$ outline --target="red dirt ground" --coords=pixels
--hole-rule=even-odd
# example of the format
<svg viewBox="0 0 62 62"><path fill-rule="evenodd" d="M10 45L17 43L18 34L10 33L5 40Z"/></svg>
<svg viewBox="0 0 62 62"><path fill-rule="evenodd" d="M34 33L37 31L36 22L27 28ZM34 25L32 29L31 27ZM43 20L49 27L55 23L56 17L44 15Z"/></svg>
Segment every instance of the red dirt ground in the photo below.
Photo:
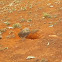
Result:
<svg viewBox="0 0 62 62"><path fill-rule="evenodd" d="M60 0L0 0L0 30L5 28L7 29L3 34L0 34L1 35L2 35L2 39L0 39L0 62L42 62L41 60L44 58L48 60L48 62L62 62L62 1ZM34 29L38 29L39 31L37 33L31 34L24 40L21 39L18 35L19 32L24 28L27 27L31 29L31 30ZM14 24L16 23L20 23L22 25L21 28L8 29L7 27L12 27L13 23ZM52 18L44 18L43 12L51 14ZM26 58L29 56L34 56L37 58L28 60ZM7 25L3 22L7 22L7 21L11 23L10 25ZM21 20L23 18L27 21L22 21L21 23ZM26 20L31 19L33 20L29 22ZM7 47L7 49L3 49L6 47ZM13 31L13 33L9 33L11 32ZM15 36L15 37L12 36L16 35ZM23 8L25 9L22 9ZM33 38L35 39L32 39Z"/></svg>

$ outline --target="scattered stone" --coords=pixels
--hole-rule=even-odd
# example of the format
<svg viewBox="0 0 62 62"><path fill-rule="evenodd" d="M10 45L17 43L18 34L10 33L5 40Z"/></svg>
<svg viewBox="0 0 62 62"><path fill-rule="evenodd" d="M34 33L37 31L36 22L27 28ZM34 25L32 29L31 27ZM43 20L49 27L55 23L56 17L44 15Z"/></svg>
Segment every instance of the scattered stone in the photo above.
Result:
<svg viewBox="0 0 62 62"><path fill-rule="evenodd" d="M51 44L48 42L47 45L48 46Z"/></svg>
<svg viewBox="0 0 62 62"><path fill-rule="evenodd" d="M36 57L32 56L29 56L25 59L34 59Z"/></svg>
<svg viewBox="0 0 62 62"><path fill-rule="evenodd" d="M13 27L12 27L8 27L6 28L13 29Z"/></svg>
<svg viewBox="0 0 62 62"><path fill-rule="evenodd" d="M51 5L50 8L53 8L55 6Z"/></svg>
<svg viewBox="0 0 62 62"><path fill-rule="evenodd" d="M59 37L56 35L49 35L49 37Z"/></svg>
<svg viewBox="0 0 62 62"><path fill-rule="evenodd" d="M51 25L48 27L53 27L55 25Z"/></svg>
<svg viewBox="0 0 62 62"><path fill-rule="evenodd" d="M47 4L48 6L52 4L50 3Z"/></svg>
<svg viewBox="0 0 62 62"><path fill-rule="evenodd" d="M45 17L42 17L42 19L45 19Z"/></svg>
<svg viewBox="0 0 62 62"><path fill-rule="evenodd" d="M0 39L2 39L2 36L0 34Z"/></svg>

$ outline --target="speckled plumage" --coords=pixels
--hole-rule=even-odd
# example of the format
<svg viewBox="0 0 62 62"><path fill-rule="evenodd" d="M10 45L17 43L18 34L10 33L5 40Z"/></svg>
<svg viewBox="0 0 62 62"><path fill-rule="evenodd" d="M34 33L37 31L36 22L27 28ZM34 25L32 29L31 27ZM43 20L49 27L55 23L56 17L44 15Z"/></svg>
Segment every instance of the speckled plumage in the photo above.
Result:
<svg viewBox="0 0 62 62"><path fill-rule="evenodd" d="M20 32L18 33L19 37L24 38L28 36L30 32L30 29L29 28L25 28Z"/></svg>

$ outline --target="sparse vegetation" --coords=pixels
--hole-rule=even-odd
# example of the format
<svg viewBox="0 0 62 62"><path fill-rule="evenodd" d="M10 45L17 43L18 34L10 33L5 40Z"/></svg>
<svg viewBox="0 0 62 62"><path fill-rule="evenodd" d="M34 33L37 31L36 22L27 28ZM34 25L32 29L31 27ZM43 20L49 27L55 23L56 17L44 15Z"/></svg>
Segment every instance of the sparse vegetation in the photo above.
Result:
<svg viewBox="0 0 62 62"><path fill-rule="evenodd" d="M47 18L51 18L52 17L49 13L45 13L44 11L43 16L43 17Z"/></svg>
<svg viewBox="0 0 62 62"><path fill-rule="evenodd" d="M31 3L29 7L30 8L32 8L33 7Z"/></svg>
<svg viewBox="0 0 62 62"><path fill-rule="evenodd" d="M44 58L39 62L48 62L48 60Z"/></svg>
<svg viewBox="0 0 62 62"><path fill-rule="evenodd" d="M6 28L2 28L4 29L0 29L0 32L1 34L7 30Z"/></svg>
<svg viewBox="0 0 62 62"><path fill-rule="evenodd" d="M13 28L21 28L21 24L19 23L15 23L14 25L13 23Z"/></svg>
<svg viewBox="0 0 62 62"><path fill-rule="evenodd" d="M33 19L28 19L27 22L31 22L32 20Z"/></svg>
<svg viewBox="0 0 62 62"><path fill-rule="evenodd" d="M0 62L62 62L62 50L61 52L62 48L62 1L60 0L0 0Z"/></svg>
<svg viewBox="0 0 62 62"><path fill-rule="evenodd" d="M0 48L0 52L1 51L8 49L8 47L3 47L5 48Z"/></svg>
<svg viewBox="0 0 62 62"><path fill-rule="evenodd" d="M21 7L21 11L22 10L24 11L28 9L25 7Z"/></svg>
<svg viewBox="0 0 62 62"><path fill-rule="evenodd" d="M22 17L21 22L27 21L23 18Z"/></svg>
<svg viewBox="0 0 62 62"><path fill-rule="evenodd" d="M15 34L8 34L10 35L6 36L6 38L15 38Z"/></svg>
<svg viewBox="0 0 62 62"><path fill-rule="evenodd" d="M7 25L10 25L10 22L3 22Z"/></svg>

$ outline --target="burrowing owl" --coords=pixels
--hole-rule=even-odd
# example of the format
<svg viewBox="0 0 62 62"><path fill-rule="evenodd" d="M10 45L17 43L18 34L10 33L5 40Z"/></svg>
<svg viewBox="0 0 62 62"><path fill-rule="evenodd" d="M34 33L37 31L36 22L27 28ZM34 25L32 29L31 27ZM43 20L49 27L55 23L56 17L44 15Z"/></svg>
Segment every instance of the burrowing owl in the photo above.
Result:
<svg viewBox="0 0 62 62"><path fill-rule="evenodd" d="M30 29L29 28L25 28L20 32L18 33L19 37L24 38L26 38L30 33Z"/></svg>

